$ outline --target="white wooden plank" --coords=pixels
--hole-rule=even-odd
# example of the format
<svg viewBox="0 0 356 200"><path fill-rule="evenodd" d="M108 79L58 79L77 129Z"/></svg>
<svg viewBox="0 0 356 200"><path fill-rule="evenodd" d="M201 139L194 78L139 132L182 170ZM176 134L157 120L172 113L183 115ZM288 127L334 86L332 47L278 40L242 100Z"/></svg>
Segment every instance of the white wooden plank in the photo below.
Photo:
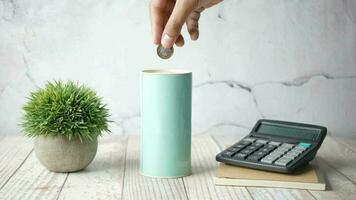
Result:
<svg viewBox="0 0 356 200"><path fill-rule="evenodd" d="M217 144L213 141L211 137L207 135L202 135L193 137L192 144L192 175L187 177L183 178L186 188L189 199L248 199L252 199L246 188L242 187L237 187L215 186L213 180L214 174L218 164L215 160L215 156L219 151Z"/></svg>
<svg viewBox="0 0 356 200"><path fill-rule="evenodd" d="M356 152L351 149L346 145L344 145L333 138L331 137L326 137L321 147L318 152L318 156L319 156L326 162L335 169L340 172L344 175L351 181L355 184L356 184Z"/></svg>
<svg viewBox="0 0 356 200"><path fill-rule="evenodd" d="M307 199L316 199L306 190L290 189L272 188L252 187L248 187L248 189L254 199L269 200L269 199L273 200L278 199L282 200L293 199L298 199L302 200Z"/></svg>
<svg viewBox="0 0 356 200"><path fill-rule="evenodd" d="M310 191L313 196L318 199L323 200L335 200L356 199L356 185L355 185L347 178L342 174L331 167L325 160L318 157L317 157L315 161L312 162L316 163L318 167L319 166L322 172L324 177L327 184L327 190L325 191Z"/></svg>
<svg viewBox="0 0 356 200"><path fill-rule="evenodd" d="M250 187L246 187L253 198L254 199L268 200L271 199L279 199L283 200L288 199L314 199L312 195L306 190L291 189L275 188ZM234 143L240 140L242 136L241 134L231 135L224 135L214 134L214 138L215 140L218 144L220 148L224 147L225 145L229 145Z"/></svg>
<svg viewBox="0 0 356 200"><path fill-rule="evenodd" d="M4 199L54 199L58 196L60 189L64 182L67 175L66 173L56 173L50 172L43 167L39 162L36 157L34 152L32 152L23 164L0 191L0 196Z"/></svg>
<svg viewBox="0 0 356 200"><path fill-rule="evenodd" d="M30 153L33 147L32 140L25 138L21 136L8 136L3 138L0 142L0 191L2 187L3 188L6 183L21 165Z"/></svg>
<svg viewBox="0 0 356 200"><path fill-rule="evenodd" d="M123 179L125 164L125 159L127 139L126 137L118 136L110 136L99 139L98 150L96 157L93 161L85 170L74 173L70 173L63 187L59 196L59 199L87 199L85 200L94 199L121 199L123 183Z"/></svg>
<svg viewBox="0 0 356 200"><path fill-rule="evenodd" d="M187 199L186 194L184 188L183 180L181 178L175 179L162 179L146 177L141 175L139 171L139 141L138 137L130 137L128 143L126 155L126 163L124 179L123 199L130 199L134 200L139 199L152 199L156 200L161 199L165 200L168 199Z"/></svg>

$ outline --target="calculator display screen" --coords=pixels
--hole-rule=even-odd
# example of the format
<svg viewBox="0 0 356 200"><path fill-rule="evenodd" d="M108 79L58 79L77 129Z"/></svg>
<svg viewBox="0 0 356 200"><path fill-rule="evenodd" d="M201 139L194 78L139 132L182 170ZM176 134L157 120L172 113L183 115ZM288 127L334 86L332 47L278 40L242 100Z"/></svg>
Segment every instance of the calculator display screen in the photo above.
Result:
<svg viewBox="0 0 356 200"><path fill-rule="evenodd" d="M284 137L288 137L298 139L304 139L311 140L315 138L320 132L320 130L319 129L307 128L293 126L281 125L269 124L263 123L258 127L257 132L259 133L272 135Z"/></svg>

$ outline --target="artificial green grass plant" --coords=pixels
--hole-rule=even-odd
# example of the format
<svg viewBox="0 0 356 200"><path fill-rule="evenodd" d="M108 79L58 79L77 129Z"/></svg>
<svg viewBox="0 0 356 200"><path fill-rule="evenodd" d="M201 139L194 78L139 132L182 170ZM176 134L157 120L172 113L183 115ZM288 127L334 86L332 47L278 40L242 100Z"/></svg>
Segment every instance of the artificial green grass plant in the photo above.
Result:
<svg viewBox="0 0 356 200"><path fill-rule="evenodd" d="M65 83L56 80L54 83L48 82L44 88L40 88L36 91L31 93L28 102L23 106L24 114L22 125L24 134L31 137L42 136L64 136L70 140L74 139L87 140L92 140L98 136L100 136L103 131L109 132L108 125L108 118L109 116L107 106L102 103L102 99L98 97L94 91L82 85L70 81Z"/></svg>

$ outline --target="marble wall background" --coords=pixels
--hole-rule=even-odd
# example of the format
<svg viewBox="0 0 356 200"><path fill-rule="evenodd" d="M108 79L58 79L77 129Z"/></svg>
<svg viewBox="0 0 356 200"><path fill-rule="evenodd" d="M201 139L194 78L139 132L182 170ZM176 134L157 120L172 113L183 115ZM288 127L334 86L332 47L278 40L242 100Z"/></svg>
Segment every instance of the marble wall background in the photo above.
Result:
<svg viewBox="0 0 356 200"><path fill-rule="evenodd" d="M20 130L17 125L21 116L21 105L26 101L25 96L37 86L43 86L46 80L77 80L97 90L111 109L112 119L116 121L110 126L114 134L139 134L139 84L140 70L146 67L165 67L186 68L192 70L194 74L193 107L193 130L195 134L204 133L245 133L252 127L257 119L268 118L313 123L327 126L333 135L356 136L356 1L352 0L227 0L215 8L205 11L201 19L201 39L197 42L188 42L184 48L176 48L174 57L168 61L160 60L155 54L155 47L151 44L148 8L148 1L136 0L66 0L56 1L34 0L0 0L0 134L19 134Z"/></svg>

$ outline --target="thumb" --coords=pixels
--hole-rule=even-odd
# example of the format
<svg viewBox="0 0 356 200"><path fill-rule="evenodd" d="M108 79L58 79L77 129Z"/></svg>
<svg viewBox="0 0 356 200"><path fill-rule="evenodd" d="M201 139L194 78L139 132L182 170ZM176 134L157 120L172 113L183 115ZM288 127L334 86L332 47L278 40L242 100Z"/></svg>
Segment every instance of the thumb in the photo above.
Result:
<svg viewBox="0 0 356 200"><path fill-rule="evenodd" d="M163 36L161 42L162 46L166 48L171 48L177 39L180 35L181 29L189 15L193 10L194 8L194 1L190 0L177 0L171 15L170 16L166 24L163 32Z"/></svg>

